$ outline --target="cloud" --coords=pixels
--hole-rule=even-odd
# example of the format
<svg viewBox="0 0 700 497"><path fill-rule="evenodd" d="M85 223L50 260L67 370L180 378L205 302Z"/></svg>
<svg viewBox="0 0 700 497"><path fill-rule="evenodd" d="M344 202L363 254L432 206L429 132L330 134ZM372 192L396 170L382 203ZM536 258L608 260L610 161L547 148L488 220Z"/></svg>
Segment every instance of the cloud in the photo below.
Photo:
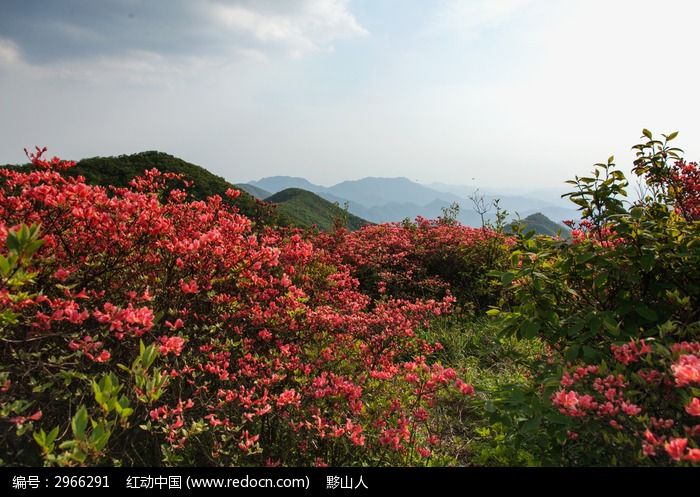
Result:
<svg viewBox="0 0 700 497"><path fill-rule="evenodd" d="M0 31L6 39L0 46L0 60L16 60L19 56L30 65L64 65L85 61L122 61L126 58L160 58L182 64L197 58L217 61L251 55L258 57L262 54L300 57L316 51L332 49L334 41L365 35L366 31L349 10L348 0L104 0L96 3L92 0L34 1L6 0L0 20Z"/></svg>
<svg viewBox="0 0 700 497"><path fill-rule="evenodd" d="M6 64L8 65L16 63L19 59L19 55L17 47L15 43L10 40L7 40L0 38L0 64Z"/></svg>
<svg viewBox="0 0 700 497"><path fill-rule="evenodd" d="M297 9L283 12L267 11L260 12L238 2L223 2L212 5L210 10L214 21L234 33L247 34L262 45L282 47L292 56L300 57L308 53L331 48L334 40L366 35L367 31L361 26L347 8L347 0L306 0L297 3Z"/></svg>
<svg viewBox="0 0 700 497"><path fill-rule="evenodd" d="M447 30L460 32L466 36L477 36L483 30L491 27L495 27L513 17L516 13L535 0L447 0L436 17L433 28L438 31Z"/></svg>

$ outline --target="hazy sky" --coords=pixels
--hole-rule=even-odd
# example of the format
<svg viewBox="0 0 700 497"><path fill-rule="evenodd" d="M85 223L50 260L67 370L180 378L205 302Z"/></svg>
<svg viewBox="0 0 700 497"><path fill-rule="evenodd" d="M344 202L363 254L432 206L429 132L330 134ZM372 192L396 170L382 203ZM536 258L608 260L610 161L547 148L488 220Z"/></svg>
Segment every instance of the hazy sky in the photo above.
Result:
<svg viewBox="0 0 700 497"><path fill-rule="evenodd" d="M23 147L47 145L50 153L73 159L159 149L206 167L236 182L277 174L303 176L322 185L367 176L405 176L419 181L514 186L553 186L613 154L627 163L643 126L659 133L680 130L678 141L690 158L700 159L699 37L700 2L673 0L434 0L0 0L0 163L24 162Z"/></svg>

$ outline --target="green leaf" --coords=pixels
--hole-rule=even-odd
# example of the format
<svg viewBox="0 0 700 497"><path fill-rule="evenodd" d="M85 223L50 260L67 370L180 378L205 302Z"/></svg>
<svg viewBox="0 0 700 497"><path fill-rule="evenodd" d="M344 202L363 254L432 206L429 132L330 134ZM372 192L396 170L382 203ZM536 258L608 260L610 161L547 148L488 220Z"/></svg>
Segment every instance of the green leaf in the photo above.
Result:
<svg viewBox="0 0 700 497"><path fill-rule="evenodd" d="M578 254L575 259L577 264L583 264L589 261L595 257L597 253L593 252L584 252L586 253Z"/></svg>
<svg viewBox="0 0 700 497"><path fill-rule="evenodd" d="M116 365L118 366L117 367L125 371L130 373L131 371L131 369L125 365L120 363Z"/></svg>
<svg viewBox="0 0 700 497"><path fill-rule="evenodd" d="M71 425L73 433L76 437L82 439L84 436L88 421L88 415L87 410L85 406L81 406L72 419Z"/></svg>
<svg viewBox="0 0 700 497"><path fill-rule="evenodd" d="M10 272L10 266L9 262L7 258L1 255L0 256L0 274L4 277L8 276Z"/></svg>
<svg viewBox="0 0 700 497"><path fill-rule="evenodd" d="M41 430L39 432L35 431L32 434L33 437L37 444L42 447L42 448L46 446L46 434L43 429L39 429Z"/></svg>
<svg viewBox="0 0 700 497"><path fill-rule="evenodd" d="M641 268L645 271L648 272L652 270L654 266L655 262L655 253L643 253L639 260Z"/></svg>
<svg viewBox="0 0 700 497"><path fill-rule="evenodd" d="M578 345L574 345L566 349L564 356L565 354L565 359L572 362L577 359L579 355L580 348Z"/></svg>
<svg viewBox="0 0 700 497"><path fill-rule="evenodd" d="M95 428L90 438L90 440L94 447L97 451L101 451L109 440L111 433L109 429L104 422L100 422Z"/></svg>
<svg viewBox="0 0 700 497"><path fill-rule="evenodd" d="M26 257L30 257L43 245L44 241L42 240L33 240L35 241L28 242L25 247L24 250L24 254Z"/></svg>
<svg viewBox="0 0 700 497"><path fill-rule="evenodd" d="M658 320L658 315L655 311L644 304L640 304L635 307L636 312L642 317L647 320L652 322Z"/></svg>
<svg viewBox="0 0 700 497"><path fill-rule="evenodd" d="M583 346L583 355L584 359L588 362L590 362L594 361L598 359L600 355L599 352L592 348L588 346Z"/></svg>
<svg viewBox="0 0 700 497"><path fill-rule="evenodd" d="M19 252L20 245L16 232L10 231L7 233L6 243L9 250L15 252Z"/></svg>
<svg viewBox="0 0 700 497"><path fill-rule="evenodd" d="M501 283L505 286L509 286L515 278L515 274L510 272L506 272L501 275Z"/></svg>
<svg viewBox="0 0 700 497"><path fill-rule="evenodd" d="M522 338L532 339L536 337L541 328L541 324L537 321L526 321L521 328L521 334Z"/></svg>
<svg viewBox="0 0 700 497"><path fill-rule="evenodd" d="M537 416L523 423L520 428L520 433L528 433L532 432L538 428L541 424L542 419L541 416Z"/></svg>
<svg viewBox="0 0 700 497"><path fill-rule="evenodd" d="M101 389L99 384L94 380L92 380L92 386L95 399L98 404L102 405L104 402L104 396Z"/></svg>
<svg viewBox="0 0 700 497"><path fill-rule="evenodd" d="M21 245L24 245L29 239L29 229L27 225L26 224L22 224L18 232L18 239Z"/></svg>
<svg viewBox="0 0 700 497"><path fill-rule="evenodd" d="M594 285L598 288L599 288L603 286L607 283L608 279L608 273L606 272L602 272L604 273L599 273L596 277L594 281Z"/></svg>
<svg viewBox="0 0 700 497"><path fill-rule="evenodd" d="M643 136L644 136L651 140L652 138L652 134L648 129L644 128L643 131Z"/></svg>
<svg viewBox="0 0 700 497"><path fill-rule="evenodd" d="M78 449L71 454L71 457L78 461L79 463L83 463L86 459L87 458L87 454L82 450Z"/></svg>
<svg viewBox="0 0 700 497"><path fill-rule="evenodd" d="M47 445L52 445L58 436L59 432L59 426L55 426L49 433L46 438Z"/></svg>
<svg viewBox="0 0 700 497"><path fill-rule="evenodd" d="M614 336L619 336L620 330L619 323L616 322L613 317L609 315L605 315L603 318L603 324L610 334Z"/></svg>

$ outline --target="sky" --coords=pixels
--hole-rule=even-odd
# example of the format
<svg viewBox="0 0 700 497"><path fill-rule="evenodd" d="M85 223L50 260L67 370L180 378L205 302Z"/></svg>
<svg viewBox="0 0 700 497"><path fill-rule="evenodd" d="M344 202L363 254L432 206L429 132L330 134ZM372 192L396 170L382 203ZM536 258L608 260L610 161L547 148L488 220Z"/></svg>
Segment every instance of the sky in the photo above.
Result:
<svg viewBox="0 0 700 497"><path fill-rule="evenodd" d="M322 185L368 176L405 177L424 183L437 182L508 188L554 187L613 155L628 169L643 127L658 133L680 132L677 143L691 160L700 157L700 99L697 95L700 60L697 55L700 2L687 0L269 0L0 0L0 164L25 162L23 147L48 146L50 154L69 159L160 150L203 166L236 183L273 175L301 176Z"/></svg>

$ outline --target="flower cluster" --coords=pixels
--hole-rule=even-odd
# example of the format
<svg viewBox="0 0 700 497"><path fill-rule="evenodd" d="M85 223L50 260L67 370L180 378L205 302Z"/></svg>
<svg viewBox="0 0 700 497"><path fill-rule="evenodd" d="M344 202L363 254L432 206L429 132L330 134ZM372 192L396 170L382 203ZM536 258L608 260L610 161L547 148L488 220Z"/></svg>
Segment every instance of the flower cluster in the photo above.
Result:
<svg viewBox="0 0 700 497"><path fill-rule="evenodd" d="M579 386L588 377L598 374L598 367L594 366L578 367L572 375L565 373L560 383L564 388L556 392L551 399L554 405L558 407L561 413L573 417L581 417L592 416L609 419L609 424L617 429L623 429L618 420L618 415L631 416L637 416L641 411L640 407L628 401L625 396L626 381L622 375L608 375L604 377L595 376L590 384L593 394L582 394L574 390L567 390L566 387Z"/></svg>
<svg viewBox="0 0 700 497"><path fill-rule="evenodd" d="M20 262L26 278L19 284L0 287L0 305L11 361L3 365L7 388L0 401L4 411L67 436L66 415L77 416L75 399L96 399L85 407L96 428L102 415L116 408L121 423L103 425L121 432L107 441L89 441L80 430L62 447L84 447L69 461L82 464L119 460L124 464L262 464L265 460L283 464L416 463L431 456L439 444L430 422L433 409L448 395L472 395L473 388L432 358L439 345L423 340L418 331L435 317L449 312L455 300L445 291L425 296L420 292L399 291L418 270L426 283L434 277L415 263L447 243L454 253L492 237L480 230L451 229L421 221L416 230L394 226L367 228L358 234L340 233L333 239L293 230L268 228L254 230L251 221L217 195L202 201L188 199L186 186L163 195L166 184L182 178L151 169L124 188L93 186L63 173L73 164L56 159L46 161L41 150L31 156L33 169L0 168L0 216L3 238L25 225L40 225L42 244ZM3 460L32 463L34 455L24 449L24 431L5 432ZM393 273L383 279L392 289L376 300L359 278L367 265ZM37 430L34 438L44 444L41 456L50 462L65 461ZM41 407L41 419L28 411ZM36 388L48 380L52 387ZM412 267L413 275L401 274Z"/></svg>
<svg viewBox="0 0 700 497"><path fill-rule="evenodd" d="M605 421L612 430L625 433L639 444L643 455L648 458L658 458L665 456L676 462L700 463L700 399L685 388L700 386L700 360L697 355L688 351L698 351L699 342L674 343L668 348L658 345L653 348L642 340L634 341L612 347L614 356L621 366L617 374L610 373L603 375L599 367L591 365L576 367L572 373L565 372L561 380L561 388L551 396L551 401L563 415L578 419L579 429L585 430L587 425L598 436L600 432L600 421ZM670 353L676 357L669 366L665 359Z"/></svg>
<svg viewBox="0 0 700 497"><path fill-rule="evenodd" d="M700 169L697 162L691 162L679 161L675 163L672 172L672 183L676 187L673 193L675 194L677 210L689 219L700 219Z"/></svg>
<svg viewBox="0 0 700 497"><path fill-rule="evenodd" d="M505 263L508 256L509 239L489 229L475 228L455 224L429 220L418 217L415 222L391 223L365 227L355 232L349 232L342 230L318 236L316 243L327 251L329 263L349 266L353 275L360 280L362 290L375 297L386 295L414 298L428 296L435 298L453 295L462 303L468 303L483 309L496 302L497 294L489 283L487 275L488 271Z"/></svg>
<svg viewBox="0 0 700 497"><path fill-rule="evenodd" d="M700 386L700 356L693 354L684 354L679 357L677 362L671 366L675 380L676 385L680 387L695 384Z"/></svg>
<svg viewBox="0 0 700 497"><path fill-rule="evenodd" d="M624 242L624 238L620 237L611 223L604 226L598 227L594 223L587 219L583 219L579 221L567 220L563 223L571 229L572 243L579 244L584 242L588 242L592 243L596 246L604 248L613 248Z"/></svg>

